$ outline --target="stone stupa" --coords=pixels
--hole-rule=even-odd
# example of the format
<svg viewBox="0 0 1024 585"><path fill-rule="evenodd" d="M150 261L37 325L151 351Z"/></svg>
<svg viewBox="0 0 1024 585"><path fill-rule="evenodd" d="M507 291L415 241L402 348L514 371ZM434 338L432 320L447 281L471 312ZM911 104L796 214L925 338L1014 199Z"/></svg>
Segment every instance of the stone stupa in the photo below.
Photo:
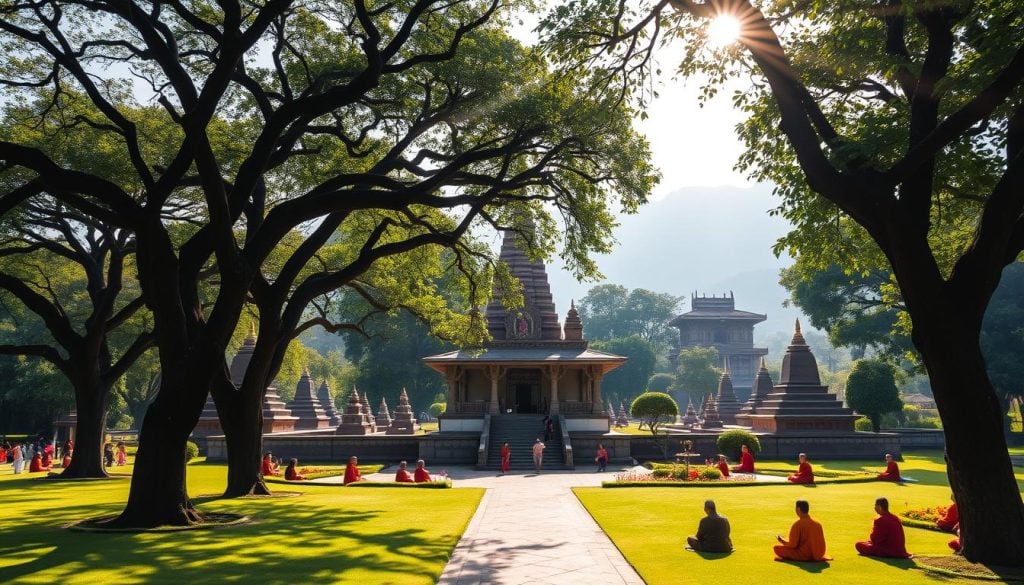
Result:
<svg viewBox="0 0 1024 585"><path fill-rule="evenodd" d="M390 427L392 422L392 418L387 405L385 397L382 396L381 403L375 418L376 428L379 430L388 430Z"/></svg>
<svg viewBox="0 0 1024 585"><path fill-rule="evenodd" d="M721 429L723 424L718 412L715 396L709 396L706 402L706 404L701 425L701 429Z"/></svg>
<svg viewBox="0 0 1024 585"><path fill-rule="evenodd" d="M287 405L293 416L299 418L295 423L295 430L323 429L331 427L331 420L322 407L319 399L316 394L313 381L307 368L303 373L297 385L293 400Z"/></svg>
<svg viewBox="0 0 1024 585"><path fill-rule="evenodd" d="M760 366L754 380L750 397L743 406L740 411L736 416L736 424L747 427L751 427L751 422L750 415L755 414L762 404L764 400L773 390L774 384L768 370L763 356L760 361Z"/></svg>
<svg viewBox="0 0 1024 585"><path fill-rule="evenodd" d="M395 410L390 426L387 431L387 434L414 434L419 428L408 400L408 396L405 388L400 392L399 403Z"/></svg>
<svg viewBox="0 0 1024 585"><path fill-rule="evenodd" d="M371 428L366 418L358 393L357 389L353 387L344 411L341 416L341 421L336 430L336 434L341 435L366 435L371 433Z"/></svg>
<svg viewBox="0 0 1024 585"><path fill-rule="evenodd" d="M716 409L723 424L732 425L736 424L735 416L741 410L741 405L736 397L729 372L726 369L721 375L715 400Z"/></svg>
<svg viewBox="0 0 1024 585"><path fill-rule="evenodd" d="M371 432L377 432L378 430L375 416L373 414L369 401L368 392L364 392L361 398L361 401L363 408L364 415L371 428Z"/></svg>
<svg viewBox="0 0 1024 585"><path fill-rule="evenodd" d="M691 427L697 424L699 421L698 414L694 408L692 400L688 400L688 404L684 415L682 419L682 424Z"/></svg>
<svg viewBox="0 0 1024 585"><path fill-rule="evenodd" d="M621 400L616 421L616 427L629 427L629 419L626 410L622 401Z"/></svg>
<svg viewBox="0 0 1024 585"><path fill-rule="evenodd" d="M317 397L326 415L329 417L331 426L337 426L340 422L340 414L337 409L334 402L334 396L325 378L317 392Z"/></svg>

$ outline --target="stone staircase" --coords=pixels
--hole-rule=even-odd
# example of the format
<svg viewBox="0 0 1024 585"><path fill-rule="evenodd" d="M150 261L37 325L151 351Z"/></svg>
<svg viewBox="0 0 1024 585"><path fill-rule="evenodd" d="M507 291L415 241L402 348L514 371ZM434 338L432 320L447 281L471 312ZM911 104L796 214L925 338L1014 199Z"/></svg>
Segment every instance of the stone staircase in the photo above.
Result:
<svg viewBox="0 0 1024 585"><path fill-rule="evenodd" d="M487 462L483 469L500 470L500 453L503 443L508 442L511 449L511 470L533 470L532 447L536 439L540 438L545 444L545 448L542 469L547 470L566 469L560 426L556 422L554 435L548 441L544 441L543 414L522 414L491 416Z"/></svg>

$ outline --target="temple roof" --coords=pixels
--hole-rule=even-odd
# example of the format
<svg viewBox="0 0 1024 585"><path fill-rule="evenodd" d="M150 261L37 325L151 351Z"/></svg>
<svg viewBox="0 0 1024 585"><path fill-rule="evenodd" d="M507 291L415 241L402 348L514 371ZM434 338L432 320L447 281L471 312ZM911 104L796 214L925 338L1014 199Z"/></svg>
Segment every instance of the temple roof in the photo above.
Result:
<svg viewBox="0 0 1024 585"><path fill-rule="evenodd" d="M734 297L731 292L728 296L691 296L691 302L692 310L676 317L668 325L679 328L686 321L709 320L731 320L761 322L767 319L766 315L746 311L736 310Z"/></svg>
<svg viewBox="0 0 1024 585"><path fill-rule="evenodd" d="M452 364L498 364L502 363L517 364L548 364L561 362L605 366L604 370L609 371L626 362L628 358L588 348L556 347L520 347L499 346L476 350L458 350L422 358L425 364L443 372L442 366Z"/></svg>

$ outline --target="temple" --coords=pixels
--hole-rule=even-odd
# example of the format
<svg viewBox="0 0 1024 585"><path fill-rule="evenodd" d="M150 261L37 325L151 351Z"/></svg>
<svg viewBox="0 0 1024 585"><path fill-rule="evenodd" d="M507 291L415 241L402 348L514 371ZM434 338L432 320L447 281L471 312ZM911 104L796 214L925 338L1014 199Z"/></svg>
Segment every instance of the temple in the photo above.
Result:
<svg viewBox="0 0 1024 585"><path fill-rule="evenodd" d="M678 345L670 356L674 364L680 350L695 347L715 347L719 353L719 367L731 374L734 390L739 400L747 400L751 389L750 383L754 378L758 359L768 353L768 349L753 347L753 329L756 324L766 320L767 315L736 310L734 296L729 292L729 296L713 297L691 295L692 310L673 319L669 324L679 330Z"/></svg>

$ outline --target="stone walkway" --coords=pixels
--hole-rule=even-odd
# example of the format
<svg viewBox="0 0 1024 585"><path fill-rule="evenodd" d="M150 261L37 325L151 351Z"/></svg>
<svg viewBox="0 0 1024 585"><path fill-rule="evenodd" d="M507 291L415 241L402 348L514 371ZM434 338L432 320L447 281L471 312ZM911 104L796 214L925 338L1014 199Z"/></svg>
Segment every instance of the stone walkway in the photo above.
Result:
<svg viewBox="0 0 1024 585"><path fill-rule="evenodd" d="M441 585L512 584L639 585L644 583L571 492L573 486L599 486L601 481L614 478L614 472L599 474L589 470L546 472L540 475L517 473L502 476L469 468L447 468L458 487L485 487L487 492L455 550L439 581ZM390 480L389 473L367 479Z"/></svg>

